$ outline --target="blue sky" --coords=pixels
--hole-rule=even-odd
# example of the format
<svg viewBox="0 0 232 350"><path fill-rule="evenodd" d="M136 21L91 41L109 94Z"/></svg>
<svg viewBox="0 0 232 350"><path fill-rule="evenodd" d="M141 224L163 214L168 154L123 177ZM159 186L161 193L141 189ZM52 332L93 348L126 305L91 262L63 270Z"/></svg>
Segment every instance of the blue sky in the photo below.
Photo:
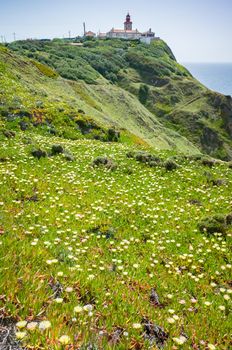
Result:
<svg viewBox="0 0 232 350"><path fill-rule="evenodd" d="M115 1L105 0L89 0L85 1L73 0L0 0L0 37L5 36L7 41L12 41L14 31L17 39L34 38L48 38L68 36L69 30L73 35L82 34L84 20L88 30L107 32L111 27L122 28L127 10L131 13L134 27L142 31L152 27L156 34L167 42L180 62L232 62L232 0L149 0L143 1L139 0L127 1L119 0Z"/></svg>

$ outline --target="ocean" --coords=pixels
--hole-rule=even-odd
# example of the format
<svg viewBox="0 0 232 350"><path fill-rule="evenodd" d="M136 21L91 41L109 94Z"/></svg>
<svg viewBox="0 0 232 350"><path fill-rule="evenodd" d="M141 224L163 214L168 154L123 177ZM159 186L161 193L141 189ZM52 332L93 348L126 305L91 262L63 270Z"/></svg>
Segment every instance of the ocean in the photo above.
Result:
<svg viewBox="0 0 232 350"><path fill-rule="evenodd" d="M197 79L206 86L212 90L222 93L226 95L232 95L232 63L182 63L191 73Z"/></svg>

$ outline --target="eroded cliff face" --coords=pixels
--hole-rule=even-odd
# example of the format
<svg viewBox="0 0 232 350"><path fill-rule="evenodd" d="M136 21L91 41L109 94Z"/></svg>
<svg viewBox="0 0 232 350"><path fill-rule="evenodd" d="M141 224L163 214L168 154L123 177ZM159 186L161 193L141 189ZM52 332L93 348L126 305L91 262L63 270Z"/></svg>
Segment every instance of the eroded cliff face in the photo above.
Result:
<svg viewBox="0 0 232 350"><path fill-rule="evenodd" d="M223 125L231 139L232 137L232 98L231 96L227 96L216 94L215 94L211 96L213 106L220 111L220 115L223 121ZM210 99L209 102L211 102Z"/></svg>

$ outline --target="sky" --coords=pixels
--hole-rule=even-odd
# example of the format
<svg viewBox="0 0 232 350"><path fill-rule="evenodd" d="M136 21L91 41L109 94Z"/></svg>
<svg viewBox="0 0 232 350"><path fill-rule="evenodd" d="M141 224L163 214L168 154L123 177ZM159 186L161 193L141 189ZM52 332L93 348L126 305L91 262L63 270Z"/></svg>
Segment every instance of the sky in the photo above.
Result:
<svg viewBox="0 0 232 350"><path fill-rule="evenodd" d="M87 30L107 32L112 28L123 28L123 23L128 10L131 15L134 28L143 31L147 30L151 27L156 34L168 43L179 62L232 62L232 0L148 0L144 1L138 0L118 0L114 1L106 0L8 0L0 0L0 42L4 36L7 41L12 41L16 32L16 39L68 37L70 31L72 36L83 34L83 22L85 22Z"/></svg>

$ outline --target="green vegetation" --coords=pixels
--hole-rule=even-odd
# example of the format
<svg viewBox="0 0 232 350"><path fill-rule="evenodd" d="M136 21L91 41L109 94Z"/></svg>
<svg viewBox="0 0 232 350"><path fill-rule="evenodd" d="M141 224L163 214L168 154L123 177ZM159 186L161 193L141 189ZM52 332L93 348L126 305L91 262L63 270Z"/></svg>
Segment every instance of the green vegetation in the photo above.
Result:
<svg viewBox="0 0 232 350"><path fill-rule="evenodd" d="M187 70L178 64L168 46L161 39L148 46L135 41L111 40L83 40L83 47L72 46L62 40L48 41L23 41L0 47L0 257L0 342L8 349L54 350L161 349L229 349L231 322L231 217L232 163L213 159L209 155L226 160L232 159L231 126L231 99L208 90L193 78Z"/></svg>
<svg viewBox="0 0 232 350"><path fill-rule="evenodd" d="M157 146L148 130L152 127L151 120L156 124L156 130L158 121L168 129L172 129L195 145L200 151L225 160L232 159L231 122L231 115L232 105L231 98L210 91L192 77L186 69L176 62L175 58L169 47L161 40L156 41L149 45L142 44L138 41L110 40L85 40L82 47L75 47L62 40L51 41L22 41L13 43L8 46L15 51L52 68L64 78L73 81L72 87L78 95L85 96L87 104L91 101L91 106L99 112L96 116L95 110L90 112L91 117L99 119L100 114L106 114L112 123L118 122L120 126L134 133L153 146ZM183 139L179 142L174 134L170 134L170 130L163 130L160 134L162 138L158 143L158 147L172 148L174 144L185 152L191 146L186 144ZM129 112L122 107L125 103L130 105L129 109L133 114L133 119L125 121L125 115ZM147 127L141 132L141 114L146 114L146 118L142 117L144 123ZM139 111L138 99L147 108ZM165 143L165 138L164 133L168 136L169 141ZM115 107L123 110L115 112ZM88 85L83 88L83 81ZM105 117L100 116L104 123ZM106 100L108 93L110 101ZM123 113L123 118L118 116ZM74 83L78 81L78 86ZM116 100L120 99L120 104Z"/></svg>
<svg viewBox="0 0 232 350"><path fill-rule="evenodd" d="M153 349L162 343L165 349L181 348L228 349L230 341L231 271L231 214L232 171L224 162L216 162L210 172L215 179L226 179L222 186L214 186L208 179L207 169L200 158L177 156L173 162L170 151L154 151L121 143L104 143L94 140L69 140L54 136L43 136L27 130L17 132L13 138L4 137L1 146L0 177L1 181L0 204L1 209L0 244L1 263L0 288L1 292L0 307L5 319L17 323L17 336L28 349L64 349L66 343L78 349ZM46 157L32 157L31 150L43 150ZM65 157L64 151L71 152L75 159L70 163ZM149 166L151 161L156 162L157 166Z"/></svg>

